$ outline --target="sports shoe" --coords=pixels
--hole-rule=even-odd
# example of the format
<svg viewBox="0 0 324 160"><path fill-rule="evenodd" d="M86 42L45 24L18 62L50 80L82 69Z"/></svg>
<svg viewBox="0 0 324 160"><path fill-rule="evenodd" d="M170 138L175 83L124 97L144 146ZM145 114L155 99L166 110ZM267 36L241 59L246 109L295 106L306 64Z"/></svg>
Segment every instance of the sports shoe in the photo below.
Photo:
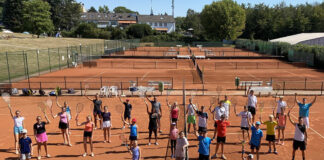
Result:
<svg viewBox="0 0 324 160"><path fill-rule="evenodd" d="M159 145L157 141L155 144L155 145Z"/></svg>
<svg viewBox="0 0 324 160"><path fill-rule="evenodd" d="M271 153L271 149L270 150L269 148L268 153Z"/></svg>
<svg viewBox="0 0 324 160"><path fill-rule="evenodd" d="M38 155L37 160L40 160L41 158L41 156L39 156Z"/></svg>
<svg viewBox="0 0 324 160"><path fill-rule="evenodd" d="M223 153L221 157L221 158L225 160L227 159Z"/></svg>
<svg viewBox="0 0 324 160"><path fill-rule="evenodd" d="M159 132L159 133L163 133L161 129Z"/></svg>
<svg viewBox="0 0 324 160"><path fill-rule="evenodd" d="M217 154L215 154L211 157L214 158L216 159L217 158Z"/></svg>
<svg viewBox="0 0 324 160"><path fill-rule="evenodd" d="M47 154L46 157L49 158L52 156L49 154Z"/></svg>
<svg viewBox="0 0 324 160"><path fill-rule="evenodd" d="M152 143L148 143L148 146L152 145L150 144Z"/></svg>
<svg viewBox="0 0 324 160"><path fill-rule="evenodd" d="M19 151L17 150L16 149L15 154L19 154Z"/></svg>
<svg viewBox="0 0 324 160"><path fill-rule="evenodd" d="M125 129L125 126L124 126L120 129Z"/></svg>
<svg viewBox="0 0 324 160"><path fill-rule="evenodd" d="M87 153L85 153L81 156L86 157L87 155Z"/></svg>
<svg viewBox="0 0 324 160"><path fill-rule="evenodd" d="M279 153L277 152L275 148L274 153L277 154Z"/></svg>
<svg viewBox="0 0 324 160"><path fill-rule="evenodd" d="M92 151L91 156L92 157L94 157L94 153Z"/></svg>

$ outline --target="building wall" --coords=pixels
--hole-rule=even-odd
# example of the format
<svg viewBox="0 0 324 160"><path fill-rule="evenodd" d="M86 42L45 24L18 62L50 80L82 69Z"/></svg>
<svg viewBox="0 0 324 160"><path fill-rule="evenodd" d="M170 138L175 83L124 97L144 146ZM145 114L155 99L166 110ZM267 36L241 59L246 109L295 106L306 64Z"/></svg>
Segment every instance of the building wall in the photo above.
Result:
<svg viewBox="0 0 324 160"><path fill-rule="evenodd" d="M299 44L312 45L317 45L324 46L324 37L320 37L322 38L318 38L305 41L300 42Z"/></svg>
<svg viewBox="0 0 324 160"><path fill-rule="evenodd" d="M175 23L167 23L163 22L161 26L161 23L159 22L139 22L139 24L146 24L150 25L152 29L159 28L168 28L167 34L168 33L175 32Z"/></svg>

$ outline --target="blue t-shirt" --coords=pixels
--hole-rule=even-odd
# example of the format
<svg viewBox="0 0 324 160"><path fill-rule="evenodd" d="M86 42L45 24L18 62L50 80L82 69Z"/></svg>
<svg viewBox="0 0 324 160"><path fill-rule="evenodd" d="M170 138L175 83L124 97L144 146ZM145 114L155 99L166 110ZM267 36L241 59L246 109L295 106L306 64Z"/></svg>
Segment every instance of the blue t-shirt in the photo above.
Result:
<svg viewBox="0 0 324 160"><path fill-rule="evenodd" d="M263 137L263 133L261 129L256 129L256 127L254 126L251 127L252 134L250 144L253 144L255 146L259 146L260 144L261 138Z"/></svg>
<svg viewBox="0 0 324 160"><path fill-rule="evenodd" d="M209 155L209 151L211 142L211 139L208 137L199 136L198 138L199 142L199 148L198 152L201 154L205 155Z"/></svg>
<svg viewBox="0 0 324 160"><path fill-rule="evenodd" d="M66 107L66 112L69 114L71 114L71 111L69 106Z"/></svg>
<svg viewBox="0 0 324 160"><path fill-rule="evenodd" d="M27 154L31 152L30 143L31 145L32 141L29 137L25 138L20 138L19 142L20 148L20 152L23 154Z"/></svg>
<svg viewBox="0 0 324 160"><path fill-rule="evenodd" d="M139 147L134 147L136 148L132 148L132 153L133 155L132 160L139 160L140 153L139 152Z"/></svg>
<svg viewBox="0 0 324 160"><path fill-rule="evenodd" d="M309 109L312 105L312 103L304 104L298 103L299 107L299 116L302 117L309 117Z"/></svg>
<svg viewBox="0 0 324 160"><path fill-rule="evenodd" d="M137 136L137 125L135 124L133 125L131 125L130 128L130 136Z"/></svg>

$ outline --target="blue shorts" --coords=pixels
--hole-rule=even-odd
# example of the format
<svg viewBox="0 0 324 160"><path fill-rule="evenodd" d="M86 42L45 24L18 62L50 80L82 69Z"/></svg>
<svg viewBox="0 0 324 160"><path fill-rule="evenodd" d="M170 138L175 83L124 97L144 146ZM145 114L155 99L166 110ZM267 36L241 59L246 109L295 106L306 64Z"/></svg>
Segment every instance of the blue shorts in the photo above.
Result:
<svg viewBox="0 0 324 160"><path fill-rule="evenodd" d="M18 127L14 126L14 134L20 134L22 132L23 128L24 127Z"/></svg>
<svg viewBox="0 0 324 160"><path fill-rule="evenodd" d="M93 110L93 112L96 116L97 115L101 116L101 112L102 114L101 110Z"/></svg>

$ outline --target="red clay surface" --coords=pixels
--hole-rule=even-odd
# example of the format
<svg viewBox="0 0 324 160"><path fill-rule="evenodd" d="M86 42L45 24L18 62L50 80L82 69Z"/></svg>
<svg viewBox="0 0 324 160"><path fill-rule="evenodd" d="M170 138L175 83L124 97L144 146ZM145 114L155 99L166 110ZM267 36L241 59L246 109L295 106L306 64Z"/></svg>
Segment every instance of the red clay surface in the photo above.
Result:
<svg viewBox="0 0 324 160"><path fill-rule="evenodd" d="M112 114L112 123L113 127L112 134L112 143L103 143L102 129L94 131L94 149L95 157L81 157L83 150L82 135L83 137L83 127L76 127L74 119L75 113L73 115L71 126L72 136L71 134L72 147L65 146L61 145L62 141L62 137L58 128L58 119L54 120L50 117L51 123L46 127L49 138L49 152L54 160L64 159L68 160L77 159L130 159L130 155L124 146L121 146L121 142L118 137L122 133L120 117L116 111L115 106L120 103L117 98L103 98L103 104L108 105L109 109ZM148 117L146 114L146 109L142 99L138 98L130 98L130 102L133 104L134 108L132 112L132 116L137 118L139 129L139 144L142 150L144 159L157 159L161 160L165 158L168 139L169 116L165 100L166 97L157 97L162 104L163 115L162 120L162 126L163 134L159 135L158 146L152 145L147 147L148 139ZM324 135L324 117L321 116L324 110L321 106L324 102L324 97L318 97L317 101L312 107L310 111L310 125L311 129L307 130L309 135L306 156L307 160L319 160L324 158L324 150L323 146L324 140L323 133ZM14 141L12 133L13 121L9 115L9 112L4 101L0 100L0 110L1 112L0 119L3 123L0 124L2 130L0 133L0 159L14 159L17 157L14 153ZM42 115L37 106L38 103L47 99L46 97L13 97L12 100L13 111L19 109L25 118L24 124L29 132L28 134L35 143L32 131L32 126L35 122L36 116ZM228 129L227 134L227 143L225 146L225 154L229 160L234 160L240 159L241 153L241 145L239 144L240 128L240 119L234 115L232 107L230 118L231 125ZM261 149L261 160L276 160L291 159L292 145L292 141L294 134L294 127L288 122L286 129L286 141L284 146L277 145L278 155L267 153L268 149L264 136ZM80 114L80 120L84 120L86 115L91 114L91 102L84 97L71 96L73 97L60 97L60 102L67 101L72 108L73 113L77 103L84 103L85 107L84 111ZM189 150L190 159L197 159L198 155L197 141L191 133L188 137L190 143ZM263 115L265 121L272 110L269 102L275 100L272 98L259 98L258 101L264 101L265 105ZM200 105L208 105L211 97L203 96L196 96L193 101ZM237 109L240 112L246 101L246 97L235 97L238 102ZM213 123L212 118L208 119L208 137L213 137ZM171 102L177 100L181 105L182 97L169 97ZM211 154L215 154L215 141L211 146ZM294 116L298 116L298 110L296 106L292 112ZM296 155L296 159L301 159L301 154L299 150ZM60 110L54 105L55 113ZM246 151L250 151L249 146L245 145ZM34 146L34 154L37 153L35 144ZM182 106L179 114L183 114ZM265 136L265 126L262 127ZM310 101L314 97L308 97ZM209 112L209 117L213 116ZM44 155L44 149L41 154ZM124 130L128 133L128 129Z"/></svg>

